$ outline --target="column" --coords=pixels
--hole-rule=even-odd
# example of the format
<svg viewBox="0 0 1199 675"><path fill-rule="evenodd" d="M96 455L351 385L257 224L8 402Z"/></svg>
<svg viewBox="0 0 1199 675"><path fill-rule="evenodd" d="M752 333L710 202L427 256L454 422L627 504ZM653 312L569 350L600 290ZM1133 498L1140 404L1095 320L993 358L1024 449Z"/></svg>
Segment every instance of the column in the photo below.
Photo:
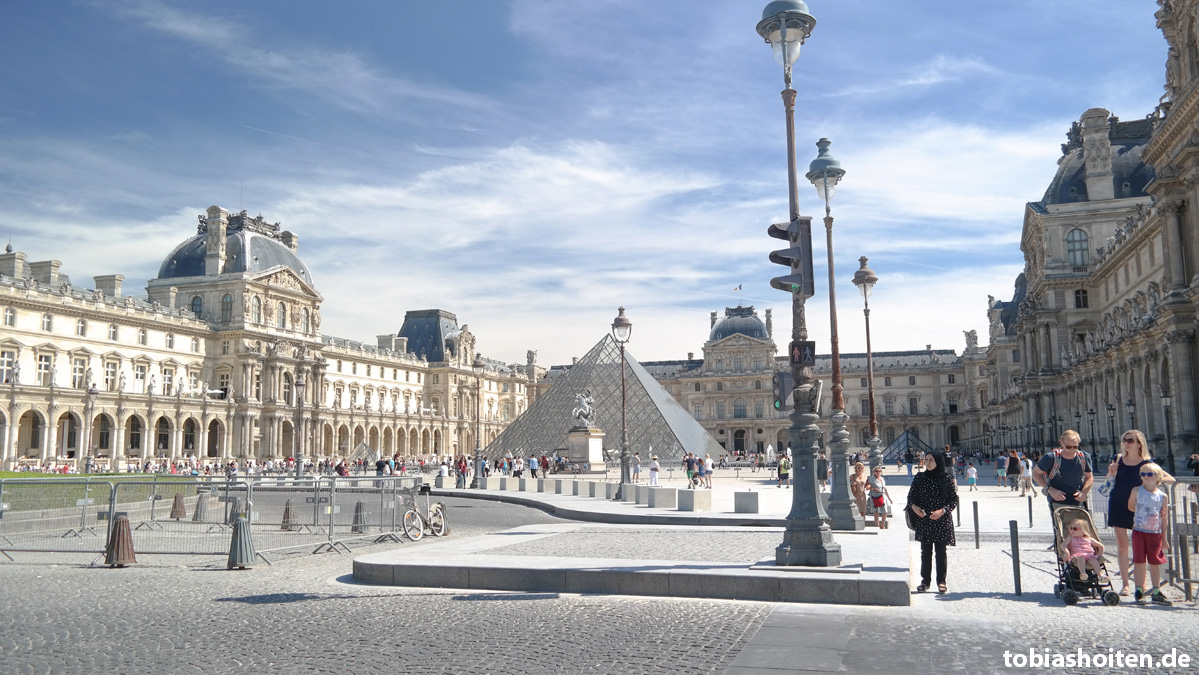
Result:
<svg viewBox="0 0 1199 675"><path fill-rule="evenodd" d="M1170 370L1173 380L1174 407L1173 414L1177 427L1173 429L1175 437L1181 436L1187 440L1180 440L1181 447L1175 449L1175 456L1188 456L1195 451L1196 443L1194 436L1196 429L1196 407L1193 352L1194 335L1192 331L1179 330L1167 334L1166 338L1169 344L1170 356Z"/></svg>
<svg viewBox="0 0 1199 675"><path fill-rule="evenodd" d="M1166 247L1164 254L1167 260L1166 270L1171 291L1184 289L1186 285L1183 251L1179 226L1179 212L1181 204L1178 200L1164 202L1160 207L1165 215L1165 221L1162 228L1165 234L1164 243Z"/></svg>

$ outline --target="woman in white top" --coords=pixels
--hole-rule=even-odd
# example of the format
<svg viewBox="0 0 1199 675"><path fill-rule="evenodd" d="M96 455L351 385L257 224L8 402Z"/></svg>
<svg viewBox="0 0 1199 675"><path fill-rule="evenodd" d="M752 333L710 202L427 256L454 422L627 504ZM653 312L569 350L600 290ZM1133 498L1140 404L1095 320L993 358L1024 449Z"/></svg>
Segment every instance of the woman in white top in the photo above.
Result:
<svg viewBox="0 0 1199 675"><path fill-rule="evenodd" d="M1032 462L1027 456L1023 456L1020 460L1021 472L1020 482L1021 492L1021 497L1025 496L1027 492L1032 491Z"/></svg>
<svg viewBox="0 0 1199 675"><path fill-rule="evenodd" d="M649 467L649 473L650 477L649 486L659 486L658 479L660 469L660 465L658 461L658 456L653 455Z"/></svg>

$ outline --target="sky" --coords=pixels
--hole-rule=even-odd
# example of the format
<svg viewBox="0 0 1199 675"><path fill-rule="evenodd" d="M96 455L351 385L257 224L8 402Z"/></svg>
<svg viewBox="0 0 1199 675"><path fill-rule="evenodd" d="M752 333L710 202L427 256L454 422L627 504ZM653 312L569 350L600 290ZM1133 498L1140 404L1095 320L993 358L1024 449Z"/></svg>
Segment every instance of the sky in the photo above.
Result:
<svg viewBox="0 0 1199 675"><path fill-rule="evenodd" d="M620 305L634 324L628 351L643 362L701 356L713 312L741 304L773 310L775 342L784 350L791 330L791 297L768 284L786 270L766 258L784 243L766 236L768 225L788 219L783 71L755 30L766 0L490 0L481 3L312 1L19 0L0 4L0 232L31 260L57 259L76 286L92 287L92 276L121 273L127 294L140 295L172 248L195 233L196 217L211 205L262 216L299 235L300 252L324 298L322 332L365 342L399 330L406 310L443 308L469 326L484 357L522 364L529 349L543 366L570 363L607 333ZM1008 300L1024 263L1018 246L1026 202L1039 200L1052 179L1069 124L1095 106L1129 120L1151 114L1163 91L1166 46L1147 0L1012 0L1007 2L810 0L817 23L794 68L801 214L814 216L816 295L805 308L810 338L827 354L830 330L823 204L803 176L824 136L847 173L831 203L840 352L865 351L862 299L851 281L863 254L880 279L870 299L873 350L964 349L967 329L987 339L987 295Z"/></svg>

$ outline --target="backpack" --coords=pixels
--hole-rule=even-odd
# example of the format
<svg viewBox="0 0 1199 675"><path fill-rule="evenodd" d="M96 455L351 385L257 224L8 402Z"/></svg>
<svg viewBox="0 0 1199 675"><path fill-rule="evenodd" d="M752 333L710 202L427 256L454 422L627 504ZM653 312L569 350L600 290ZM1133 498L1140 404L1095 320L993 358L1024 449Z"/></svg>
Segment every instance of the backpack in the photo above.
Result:
<svg viewBox="0 0 1199 675"><path fill-rule="evenodd" d="M779 468L780 473L789 473L790 463L785 457L780 461Z"/></svg>
<svg viewBox="0 0 1199 675"><path fill-rule="evenodd" d="M1048 474L1047 483L1051 483L1054 477L1059 473L1061 462L1061 449L1056 449L1053 451L1054 455L1054 462L1053 466ZM1084 473L1088 462L1083 457L1083 453L1079 449L1077 459L1082 458Z"/></svg>

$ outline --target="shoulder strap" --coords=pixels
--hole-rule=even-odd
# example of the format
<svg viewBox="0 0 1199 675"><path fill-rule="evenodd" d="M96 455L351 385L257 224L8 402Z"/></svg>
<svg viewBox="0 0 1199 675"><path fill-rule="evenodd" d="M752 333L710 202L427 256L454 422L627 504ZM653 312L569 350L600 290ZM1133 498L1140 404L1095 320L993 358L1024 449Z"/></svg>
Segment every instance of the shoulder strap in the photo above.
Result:
<svg viewBox="0 0 1199 675"><path fill-rule="evenodd" d="M1060 450L1054 450L1054 462L1048 478L1046 482L1051 482L1058 473L1060 468L1061 461Z"/></svg>

